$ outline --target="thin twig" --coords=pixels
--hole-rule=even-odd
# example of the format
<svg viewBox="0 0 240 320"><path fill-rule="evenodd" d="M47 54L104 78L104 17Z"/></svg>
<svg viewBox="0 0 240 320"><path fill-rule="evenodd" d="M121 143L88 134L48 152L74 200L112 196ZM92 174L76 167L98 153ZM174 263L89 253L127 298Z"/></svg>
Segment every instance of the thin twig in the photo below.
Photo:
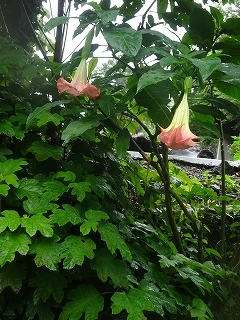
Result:
<svg viewBox="0 0 240 320"><path fill-rule="evenodd" d="M225 175L226 173L225 156L224 135L223 131L222 122L219 118L217 120L219 127L220 136L221 156L221 196L224 197L226 196L226 179ZM226 200L223 198L221 201L222 210L221 215L221 231L220 248L221 262L222 266L223 266L225 262L226 246L226 225L225 227L226 221Z"/></svg>
<svg viewBox="0 0 240 320"><path fill-rule="evenodd" d="M156 1L157 0L154 0L150 6L149 6L145 12L142 17L142 21L139 26L138 29L140 30L144 28L144 24L147 14L150 10Z"/></svg>

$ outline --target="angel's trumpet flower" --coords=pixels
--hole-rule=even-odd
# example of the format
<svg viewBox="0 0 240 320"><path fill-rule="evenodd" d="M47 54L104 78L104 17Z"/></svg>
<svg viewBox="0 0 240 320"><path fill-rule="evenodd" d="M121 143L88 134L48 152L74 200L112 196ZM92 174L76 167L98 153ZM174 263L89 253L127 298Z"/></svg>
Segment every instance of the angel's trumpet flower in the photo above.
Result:
<svg viewBox="0 0 240 320"><path fill-rule="evenodd" d="M71 94L74 96L78 96L82 94L86 96L91 99L97 98L100 94L100 89L91 84L87 81L87 63L85 58L82 58L71 83L67 82L63 77L59 78L57 82L57 87L59 92L63 92L66 91L66 92Z"/></svg>
<svg viewBox="0 0 240 320"><path fill-rule="evenodd" d="M191 132L189 126L189 109L187 97L188 97L188 92L191 87L192 80L190 76L185 79L184 93L183 97L179 105L176 110L172 120L171 124L165 129L161 127L161 132L159 138L166 146L174 150L182 149L186 149L195 146L198 142L193 141L193 139L199 138Z"/></svg>

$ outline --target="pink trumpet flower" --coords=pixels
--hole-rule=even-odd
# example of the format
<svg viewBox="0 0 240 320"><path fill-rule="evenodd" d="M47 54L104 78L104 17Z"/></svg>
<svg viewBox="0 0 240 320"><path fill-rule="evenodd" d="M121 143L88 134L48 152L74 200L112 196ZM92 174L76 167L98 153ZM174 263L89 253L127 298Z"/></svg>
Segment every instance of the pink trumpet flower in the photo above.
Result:
<svg viewBox="0 0 240 320"><path fill-rule="evenodd" d="M174 150L185 149L192 147L199 143L192 140L198 138L198 137L191 132L189 126L189 108L187 98L187 93L185 92L183 96L182 100L177 108L173 118L171 124L165 129L161 127L161 132L159 136L160 140L168 147Z"/></svg>
<svg viewBox="0 0 240 320"><path fill-rule="evenodd" d="M87 66L86 59L82 58L82 59L76 71L72 81L71 83L67 82L63 77L59 78L57 82L57 86L58 90L60 93L65 91L70 94L74 96L78 96L82 94L86 96L91 99L97 98L100 94L100 89L91 84L87 81Z"/></svg>

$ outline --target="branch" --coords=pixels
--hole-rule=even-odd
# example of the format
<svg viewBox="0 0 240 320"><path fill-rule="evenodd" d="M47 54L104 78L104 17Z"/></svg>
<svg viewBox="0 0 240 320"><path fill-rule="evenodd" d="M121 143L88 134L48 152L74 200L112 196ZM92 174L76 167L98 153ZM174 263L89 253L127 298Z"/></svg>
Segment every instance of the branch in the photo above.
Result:
<svg viewBox="0 0 240 320"><path fill-rule="evenodd" d="M56 38L54 56L53 61L56 62L61 62L62 55L63 37L63 31L62 24L60 25L58 25L57 28ZM66 0L58 0L58 17L59 17L63 16L64 12L64 1Z"/></svg>
<svg viewBox="0 0 240 320"><path fill-rule="evenodd" d="M217 120L219 127L220 136L221 154L221 196L226 196L226 180L225 176L226 172L225 163L225 156L224 139L224 135L223 130L222 123L220 119L217 119ZM221 200L222 207L221 220L221 232L220 247L221 263L223 267L225 261L226 247L226 225L225 227L226 221L226 200L222 199L224 200Z"/></svg>
<svg viewBox="0 0 240 320"><path fill-rule="evenodd" d="M138 29L139 30L143 29L144 28L144 24L147 14L150 10L156 1L157 0L154 0L151 5L147 8L146 12L144 13L142 17L142 21L139 26Z"/></svg>

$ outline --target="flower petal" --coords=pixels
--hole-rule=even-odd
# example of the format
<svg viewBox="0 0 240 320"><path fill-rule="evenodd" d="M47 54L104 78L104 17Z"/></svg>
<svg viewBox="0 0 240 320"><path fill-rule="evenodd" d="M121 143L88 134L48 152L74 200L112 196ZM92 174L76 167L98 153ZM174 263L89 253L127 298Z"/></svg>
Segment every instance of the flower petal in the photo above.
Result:
<svg viewBox="0 0 240 320"><path fill-rule="evenodd" d="M199 143L192 140L193 139L199 138L197 136L193 134L190 130L186 130L185 126L183 124L182 126L175 128L169 130L161 128L161 132L159 136L160 140L164 143L170 148L174 150L186 149L190 147L192 147L198 144Z"/></svg>
<svg viewBox="0 0 240 320"><path fill-rule="evenodd" d="M81 92L77 90L75 86L74 87L71 83L67 82L64 78L59 78L57 82L57 88L60 93L66 91L68 93L72 94L73 96L77 96L81 94Z"/></svg>
<svg viewBox="0 0 240 320"><path fill-rule="evenodd" d="M87 82L84 86L80 87L77 88L76 86L71 83L67 82L64 78L59 78L57 82L57 86L58 90L60 93L65 91L66 92L71 94L74 96L78 96L81 94L83 94L87 96L88 98L93 99L99 96L100 94L100 89L91 84Z"/></svg>
<svg viewBox="0 0 240 320"><path fill-rule="evenodd" d="M92 99L97 98L100 94L100 89L89 83L86 83L82 88L80 92L85 95L89 98Z"/></svg>

